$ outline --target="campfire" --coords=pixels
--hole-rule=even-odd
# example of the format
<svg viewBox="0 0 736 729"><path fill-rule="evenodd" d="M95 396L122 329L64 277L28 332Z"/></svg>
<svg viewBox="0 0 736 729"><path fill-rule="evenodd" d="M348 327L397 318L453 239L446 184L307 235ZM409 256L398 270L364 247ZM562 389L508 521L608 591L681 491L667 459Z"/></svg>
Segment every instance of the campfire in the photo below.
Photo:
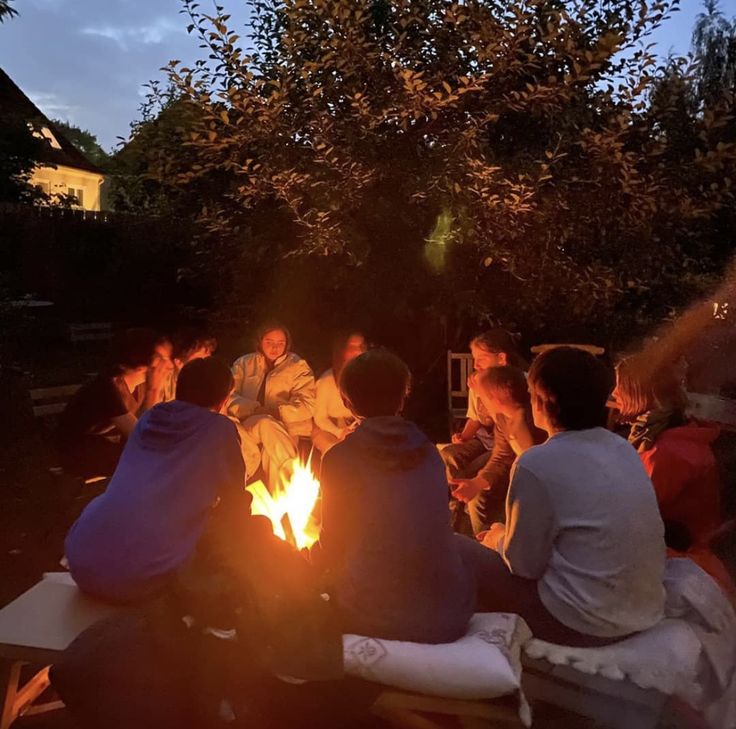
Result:
<svg viewBox="0 0 736 729"><path fill-rule="evenodd" d="M320 484L311 471L309 460L306 464L295 458L286 470L291 474L284 482L277 491L272 494L260 480L246 487L253 497L251 508L252 514L265 516L270 519L274 534L280 538L291 543L299 549L309 548L319 537L319 527L314 515L315 506L319 496Z"/></svg>

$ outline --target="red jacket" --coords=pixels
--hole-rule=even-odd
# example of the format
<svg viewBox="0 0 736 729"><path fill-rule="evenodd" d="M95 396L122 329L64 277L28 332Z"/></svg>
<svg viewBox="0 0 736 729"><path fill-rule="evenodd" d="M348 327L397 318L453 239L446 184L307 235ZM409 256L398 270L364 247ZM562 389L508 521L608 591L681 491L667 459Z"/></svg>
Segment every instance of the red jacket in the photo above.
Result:
<svg viewBox="0 0 736 729"><path fill-rule="evenodd" d="M661 434L651 449L640 454L644 466L654 485L662 520L676 522L686 527L693 541L689 550L683 553L668 549L668 556L689 557L713 578L732 600L736 600L736 586L719 558L712 552L708 543L713 532L721 525L720 494L720 481L711 445L721 431L717 425L693 422L687 425L670 429Z"/></svg>
<svg viewBox="0 0 736 729"><path fill-rule="evenodd" d="M684 426L669 429L660 435L652 449L639 453L644 466L654 485L661 514L663 520L679 523L687 528L694 545L706 545L710 536L721 524L720 493L720 481L711 445L721 430L714 424L691 423Z"/></svg>

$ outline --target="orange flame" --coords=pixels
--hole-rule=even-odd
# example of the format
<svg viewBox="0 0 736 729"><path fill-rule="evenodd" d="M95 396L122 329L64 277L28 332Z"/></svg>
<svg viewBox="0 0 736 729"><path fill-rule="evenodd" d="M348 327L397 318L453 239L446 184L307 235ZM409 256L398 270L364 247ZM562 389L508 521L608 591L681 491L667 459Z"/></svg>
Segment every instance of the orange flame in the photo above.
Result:
<svg viewBox="0 0 736 729"><path fill-rule="evenodd" d="M273 495L261 481L257 481L246 488L252 495L251 513L268 517L272 524L273 533L281 539L293 542L298 549L310 548L319 537L319 529L313 515L316 503L319 497L320 484L312 473L309 461L305 465L296 457L286 470L292 474ZM285 528L285 522L288 522L289 529Z"/></svg>

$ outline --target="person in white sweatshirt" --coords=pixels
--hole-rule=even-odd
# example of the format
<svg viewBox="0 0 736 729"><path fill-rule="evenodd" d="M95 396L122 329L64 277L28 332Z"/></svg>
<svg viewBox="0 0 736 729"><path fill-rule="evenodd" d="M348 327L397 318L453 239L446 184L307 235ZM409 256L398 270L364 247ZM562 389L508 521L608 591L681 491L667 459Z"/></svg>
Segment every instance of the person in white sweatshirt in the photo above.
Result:
<svg viewBox="0 0 736 729"><path fill-rule="evenodd" d="M315 382L312 370L304 359L290 351L291 339L288 329L280 323L266 323L257 334L257 351L242 356L233 363L234 390L226 411L240 422L240 435L244 445L244 455L249 474L254 472L247 460L254 444L259 449L266 485L272 490L278 487L285 465L296 457L298 437L311 437L315 395Z"/></svg>
<svg viewBox="0 0 736 729"><path fill-rule="evenodd" d="M355 418L344 402L338 386L340 374L346 364L368 350L365 336L358 331L338 334L333 343L332 358L333 367L324 372L317 382L316 389L316 397L312 438L315 447L323 454L345 437L355 423Z"/></svg>
<svg viewBox="0 0 736 729"><path fill-rule="evenodd" d="M506 504L506 525L495 523L482 538L483 546L464 538L463 543L475 561L480 610L495 612L514 612L524 617L536 638L565 645L592 646L609 644L651 627L662 619L665 595L663 584L665 556L664 530L653 487L633 446L605 428L606 403L612 384L604 366L590 354L576 349L563 347L543 353L532 365L528 377L535 425L548 433L550 439L521 453L514 466Z"/></svg>

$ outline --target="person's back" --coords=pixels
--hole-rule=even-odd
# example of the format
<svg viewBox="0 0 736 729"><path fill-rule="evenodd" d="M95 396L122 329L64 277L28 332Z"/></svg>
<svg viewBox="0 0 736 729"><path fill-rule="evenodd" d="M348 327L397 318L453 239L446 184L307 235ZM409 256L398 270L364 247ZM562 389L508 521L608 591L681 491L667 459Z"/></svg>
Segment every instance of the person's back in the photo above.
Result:
<svg viewBox="0 0 736 729"><path fill-rule="evenodd" d="M448 515L447 488L442 461L434 446L415 425L397 416L369 418L325 456L322 472L323 506L325 535L322 540L329 562L340 564L334 573L339 604L344 616L346 630L378 637L431 643L448 642L462 636L473 609L473 583L456 549Z"/></svg>
<svg viewBox="0 0 736 729"><path fill-rule="evenodd" d="M142 417L127 444L114 475L105 493L89 504L67 536L65 547L72 575L83 591L114 601L134 601L154 593L192 554L205 528L212 508L222 493L244 488L245 472L235 425L225 417L207 407L176 399L155 407ZM181 371L211 368L219 365L200 360ZM223 404L229 390L229 384L224 387ZM224 367L223 377L230 378L229 370Z"/></svg>
<svg viewBox="0 0 736 729"><path fill-rule="evenodd" d="M511 499L519 497L518 486L520 479L534 487L526 503L525 518L533 523L535 506L532 497L540 503L547 516L536 524L539 530L546 531L550 552L546 567L539 577L538 587L541 600L557 619L583 633L603 637L614 637L646 629L661 619L664 595L662 583L664 560L663 528L653 490L635 451L625 440L603 428L557 432L544 444L532 448L518 458ZM513 561L518 560L518 554L506 554Z"/></svg>
<svg viewBox="0 0 736 729"><path fill-rule="evenodd" d="M409 384L409 371L400 359L383 350L371 350L346 365L341 378L341 389L352 412L363 422L325 455L322 467L322 530L315 554L332 578L344 631L390 639L431 643L451 642L462 635L473 612L475 587L470 569L462 560L450 526L444 466L435 448L417 427L399 416Z"/></svg>

